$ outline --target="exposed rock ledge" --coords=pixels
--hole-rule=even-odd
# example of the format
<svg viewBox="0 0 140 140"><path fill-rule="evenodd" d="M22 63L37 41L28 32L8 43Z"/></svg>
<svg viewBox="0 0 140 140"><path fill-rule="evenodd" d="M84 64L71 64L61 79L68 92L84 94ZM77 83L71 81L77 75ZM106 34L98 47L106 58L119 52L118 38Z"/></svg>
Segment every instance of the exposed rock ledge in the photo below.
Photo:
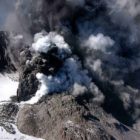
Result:
<svg viewBox="0 0 140 140"><path fill-rule="evenodd" d="M23 133L37 137L39 137L43 138L47 140L138 140L140 136L139 134L127 127L120 123L111 116L107 114L99 107L94 106L89 103L84 106L78 104L78 103L73 96L69 95L65 95L61 94L62 95L56 95L50 96L44 101L39 103L35 105L26 105L19 111L17 121L17 125L19 130ZM82 100L81 98L80 101Z"/></svg>

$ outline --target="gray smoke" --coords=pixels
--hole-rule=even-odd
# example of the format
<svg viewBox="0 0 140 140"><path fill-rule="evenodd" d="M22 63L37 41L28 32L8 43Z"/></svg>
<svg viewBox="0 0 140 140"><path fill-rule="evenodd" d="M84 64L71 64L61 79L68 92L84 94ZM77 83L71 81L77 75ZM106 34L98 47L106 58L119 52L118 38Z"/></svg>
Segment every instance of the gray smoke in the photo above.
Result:
<svg viewBox="0 0 140 140"><path fill-rule="evenodd" d="M95 95L93 100L101 102L104 109L110 113L111 113L121 121L129 125L133 125L134 122L139 120L140 116L140 82L139 80L140 72L140 2L137 0L66 0L17 0L19 1L12 0L12 2L1 0L0 3L0 18L1 24L0 28L15 32L23 35L24 41L12 41L13 37L11 40L11 46L16 46L15 52L10 49L9 53L13 52L11 57L17 68L17 59L15 55L21 48L18 46L24 46L24 42L31 44L35 33L41 32L43 29L47 32L54 31L64 36L65 40L69 45L75 55L77 55L81 62L82 68L88 70L88 76L92 79L91 81L98 87L99 91L94 88L90 87ZM75 94L87 91L78 85L73 86ZM13 39L20 40L19 36Z"/></svg>
<svg viewBox="0 0 140 140"><path fill-rule="evenodd" d="M6 1L3 0L1 1L0 2L0 14L1 12L0 17L0 29L3 29L5 25L6 21L10 15L11 14L12 14L14 10L15 0L12 0L10 4L8 0L4 0Z"/></svg>
<svg viewBox="0 0 140 140"><path fill-rule="evenodd" d="M140 21L140 5L139 0L121 0L123 1L118 0L114 1L115 0L107 0L106 2L109 9L109 16L111 16L111 19L113 23L118 24L118 25L128 29L130 31L129 40L132 40L130 41L135 42L139 41L140 38L139 37Z"/></svg>

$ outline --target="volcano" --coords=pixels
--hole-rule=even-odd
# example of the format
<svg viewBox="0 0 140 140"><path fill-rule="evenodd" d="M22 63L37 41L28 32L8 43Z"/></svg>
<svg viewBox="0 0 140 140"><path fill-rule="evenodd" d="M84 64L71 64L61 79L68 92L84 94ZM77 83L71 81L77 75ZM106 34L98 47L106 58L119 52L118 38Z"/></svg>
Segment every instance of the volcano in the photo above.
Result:
<svg viewBox="0 0 140 140"><path fill-rule="evenodd" d="M139 140L140 134L140 81L139 79L140 73L140 0L48 0L10 0L1 0L0 5L0 96L0 139L35 140L119 140Z"/></svg>

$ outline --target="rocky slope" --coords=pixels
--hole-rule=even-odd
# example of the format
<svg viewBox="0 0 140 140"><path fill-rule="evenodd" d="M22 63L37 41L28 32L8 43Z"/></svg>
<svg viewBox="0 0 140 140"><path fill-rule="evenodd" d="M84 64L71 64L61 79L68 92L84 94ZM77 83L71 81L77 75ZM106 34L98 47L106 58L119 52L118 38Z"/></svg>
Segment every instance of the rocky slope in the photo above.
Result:
<svg viewBox="0 0 140 140"><path fill-rule="evenodd" d="M100 107L90 103L84 104L84 106L79 104L79 99L75 99L73 96L69 95L61 94L63 95L57 95L51 96L45 99L42 99L38 104L34 105L26 105L18 112L17 125L19 130L24 133L27 134L37 137L39 137L43 138L47 140L80 140L113 140L138 140L140 136L138 133L126 126L119 122L114 118L110 115L104 112ZM85 99L81 98L80 102Z"/></svg>
<svg viewBox="0 0 140 140"><path fill-rule="evenodd" d="M5 139L10 140L22 140L20 139L25 140L43 140L41 139L40 139L26 135L21 133L17 128L16 123L16 119L17 113L19 109L19 106L17 104L13 103L7 103L9 102L5 103L7 102L0 104L0 138L1 140Z"/></svg>

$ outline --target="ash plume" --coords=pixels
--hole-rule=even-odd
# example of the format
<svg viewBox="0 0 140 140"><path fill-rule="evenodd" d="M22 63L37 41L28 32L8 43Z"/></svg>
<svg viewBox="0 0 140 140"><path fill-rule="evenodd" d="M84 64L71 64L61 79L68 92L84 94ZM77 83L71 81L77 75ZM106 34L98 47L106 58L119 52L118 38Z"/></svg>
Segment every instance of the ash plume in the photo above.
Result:
<svg viewBox="0 0 140 140"><path fill-rule="evenodd" d="M13 35L13 37L9 37L10 43L8 46L8 55L16 69L20 69L21 64L19 58L22 51L24 50L25 46L30 46L29 50L32 54L30 60L26 63L24 58L24 66L31 65L35 58L45 53L47 54L51 49L56 47L60 52L64 49L59 49L62 44L67 46L71 53L68 56L68 58L62 59L63 65L54 76L53 73L50 78L48 75L42 74L36 77L41 82L40 90L45 87L44 91L47 95L49 92L61 92L69 90L75 95L86 93L92 94L92 102L102 106L105 110L113 115L122 122L128 125L132 126L135 122L139 122L140 114L140 83L139 79L140 73L140 16L140 2L137 0L80 0L76 1L72 0L23 0L13 1L11 2L12 6L6 1L0 1L0 14L1 28L9 31L16 32L17 35ZM57 43L53 40L58 34ZM35 33L39 33L37 38ZM63 82L65 86L60 86ZM13 23L11 23L13 19L15 19ZM55 47L52 47L52 42ZM58 58L57 54L54 56ZM69 79L68 81L66 75L67 75ZM9 11L5 10L9 8ZM43 30L44 34L41 34ZM24 37L19 36L20 34ZM60 55L64 53L60 53Z"/></svg>

